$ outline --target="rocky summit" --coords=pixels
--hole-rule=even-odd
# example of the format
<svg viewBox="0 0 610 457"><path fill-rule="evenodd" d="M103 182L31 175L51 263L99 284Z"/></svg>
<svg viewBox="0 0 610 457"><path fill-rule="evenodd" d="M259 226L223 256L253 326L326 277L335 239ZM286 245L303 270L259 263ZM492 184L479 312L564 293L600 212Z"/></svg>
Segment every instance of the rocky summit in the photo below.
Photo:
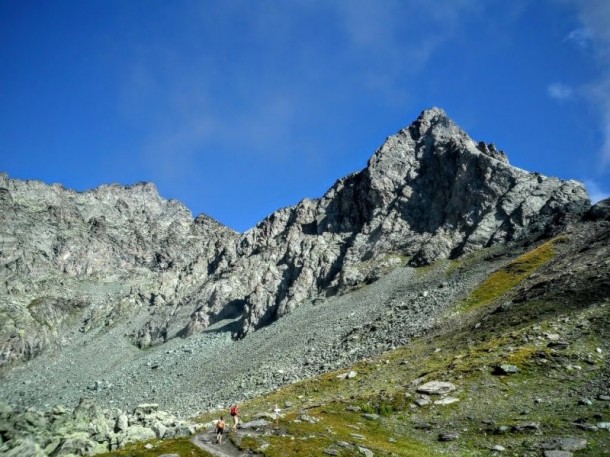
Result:
<svg viewBox="0 0 610 457"><path fill-rule="evenodd" d="M0 377L0 400L12 405L2 417L25 417L28 413L13 411L33 406L47 412L29 413L41 423L51 419L56 403L82 410L88 396L116 411L102 414L112 424L126 411L151 402L178 415L189 415L247 398L408 345L414 339L443 328L453 314L475 302L486 307L510 292L513 301L500 303L500 311L560 291L601 301L608 290L607 246L609 213L607 200L592 207L582 183L547 177L511 166L505 153L488 143L473 140L440 109L432 107L381 145L363 170L340 179L320 199L305 199L296 205L276 211L242 235L204 215L194 218L183 204L160 197L153 184L107 185L82 193L58 186L0 176ZM87 444L85 454L118 448L132 441L125 426ZM488 302L475 294L499 272L518 279L507 289L496 288ZM513 291L537 268L561 249L564 254L543 279ZM492 373L508 377L523 375L516 363L497 363ZM428 399L425 384L416 391L426 393L415 405L457 403L459 398ZM517 262L533 248L543 263ZM62 438L48 437L58 444L49 455L61 455ZM0 436L9 441L11 427L0 427Z"/></svg>

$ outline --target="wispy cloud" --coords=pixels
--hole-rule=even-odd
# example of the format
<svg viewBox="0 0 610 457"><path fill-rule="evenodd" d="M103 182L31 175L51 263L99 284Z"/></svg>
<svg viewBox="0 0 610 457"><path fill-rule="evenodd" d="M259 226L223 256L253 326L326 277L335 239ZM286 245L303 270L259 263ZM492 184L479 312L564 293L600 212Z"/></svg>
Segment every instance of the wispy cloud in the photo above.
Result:
<svg viewBox="0 0 610 457"><path fill-rule="evenodd" d="M574 91L572 87L562 83L554 83L548 86L548 93L550 97L559 101L565 101L570 99L574 96Z"/></svg>
<svg viewBox="0 0 610 457"><path fill-rule="evenodd" d="M592 204L594 204L600 201L610 197L610 189L604 189L594 180L589 179L584 181L584 183L590 196Z"/></svg>
<svg viewBox="0 0 610 457"><path fill-rule="evenodd" d="M465 20L471 19L482 12L484 8L477 0L439 0L433 3L422 0L401 1L395 0L388 0L381 2L374 0L350 0L333 3L338 18L347 38L352 52L368 63L362 74L362 81L371 88L385 92L391 98L404 97L404 80L423 71L438 50L453 37Z"/></svg>
<svg viewBox="0 0 610 457"><path fill-rule="evenodd" d="M573 30L566 36L565 41L571 42L575 44L581 48L586 48L591 45L592 35L591 31L586 28L578 28Z"/></svg>
<svg viewBox="0 0 610 457"><path fill-rule="evenodd" d="M600 168L602 172L607 171L610 166L610 2L606 0L568 0L577 10L582 27L572 31L567 38L586 50L590 49L594 56L600 69L600 76L596 81L592 81L584 90L591 103L600 111L600 129L604 139L600 154Z"/></svg>

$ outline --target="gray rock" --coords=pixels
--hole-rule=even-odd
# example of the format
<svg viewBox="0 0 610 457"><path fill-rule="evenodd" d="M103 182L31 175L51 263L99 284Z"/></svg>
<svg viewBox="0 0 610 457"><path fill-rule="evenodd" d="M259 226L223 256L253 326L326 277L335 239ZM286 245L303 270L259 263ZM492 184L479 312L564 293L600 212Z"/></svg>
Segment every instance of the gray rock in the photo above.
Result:
<svg viewBox="0 0 610 457"><path fill-rule="evenodd" d="M13 447L9 449L0 448L4 457L21 457L25 456L32 457L47 457L47 453L42 450L38 444L28 439L24 439L26 440L21 440Z"/></svg>
<svg viewBox="0 0 610 457"><path fill-rule="evenodd" d="M536 431L540 429L540 424L536 422L526 422L526 423L515 425L511 427L511 430L516 432L531 431Z"/></svg>
<svg viewBox="0 0 610 457"><path fill-rule="evenodd" d="M563 438L559 439L559 449L566 451L577 451L581 450L586 449L588 444L586 439L580 438L571 438Z"/></svg>
<svg viewBox="0 0 610 457"><path fill-rule="evenodd" d="M369 420L378 420L380 419L380 415L379 414L371 413L365 413L361 415L363 416L362 417Z"/></svg>
<svg viewBox="0 0 610 457"><path fill-rule="evenodd" d="M158 438L161 439L165 436L168 430L168 426L167 428L163 423L159 422L156 422L152 427L152 429Z"/></svg>
<svg viewBox="0 0 610 457"><path fill-rule="evenodd" d="M447 432L439 435L439 441L444 442L454 441L458 439L459 439L459 434L456 432Z"/></svg>
<svg viewBox="0 0 610 457"><path fill-rule="evenodd" d="M89 455L96 445L90 438L88 433L84 432L76 432L64 437L64 441L54 455L63 456L70 454L72 454L80 456Z"/></svg>
<svg viewBox="0 0 610 457"><path fill-rule="evenodd" d="M150 440L156 438L156 434L152 429L138 425L135 425L128 428L124 437L123 444ZM182 436L181 434L176 436Z"/></svg>
<svg viewBox="0 0 610 457"><path fill-rule="evenodd" d="M374 457L374 455L373 451L369 449L364 447L358 446L358 451L363 455L366 457Z"/></svg>
<svg viewBox="0 0 610 457"><path fill-rule="evenodd" d="M431 381L422 385L417 388L417 392L429 395L443 395L453 391L456 389L455 385L451 383L442 381Z"/></svg>
<svg viewBox="0 0 610 457"><path fill-rule="evenodd" d="M159 405L154 403L150 403L152 404L141 404L136 407L133 411L133 415L139 417L144 417L153 413L157 412L159 409Z"/></svg>
<svg viewBox="0 0 610 457"><path fill-rule="evenodd" d="M574 454L572 452L560 450L545 450L544 453L544 457L573 457Z"/></svg>
<svg viewBox="0 0 610 457"><path fill-rule="evenodd" d="M495 431L498 434L502 434L507 433L510 429L510 427L504 425L496 428Z"/></svg>
<svg viewBox="0 0 610 457"><path fill-rule="evenodd" d="M125 414L121 414L117 417L116 421L115 428L118 431L126 431L129 425L129 420L127 415Z"/></svg>
<svg viewBox="0 0 610 457"><path fill-rule="evenodd" d="M264 420L266 419L257 419L259 420L251 421L240 424L240 428L243 429L253 429L266 428L270 423L271 422Z"/></svg>
<svg viewBox="0 0 610 457"><path fill-rule="evenodd" d="M569 343L565 341L552 341L547 344L549 348L561 350L566 349L569 347Z"/></svg>
<svg viewBox="0 0 610 457"><path fill-rule="evenodd" d="M501 375L506 375L515 374L519 372L519 368L514 365L508 364L501 364L494 367L494 374Z"/></svg>
<svg viewBox="0 0 610 457"><path fill-rule="evenodd" d="M444 406L455 403L460 401L459 398L453 397L447 397L434 401L434 403L435 405Z"/></svg>
<svg viewBox="0 0 610 457"><path fill-rule="evenodd" d="M303 414L299 416L299 420L310 423L314 424L320 421L319 420L319 419L313 417L306 414Z"/></svg>
<svg viewBox="0 0 610 457"><path fill-rule="evenodd" d="M433 402L428 398L419 398L414 401L414 402L417 406L421 407L426 406L431 404Z"/></svg>
<svg viewBox="0 0 610 457"><path fill-rule="evenodd" d="M339 456L340 454L341 453L337 450L332 448L327 448L323 450L324 454L334 456Z"/></svg>

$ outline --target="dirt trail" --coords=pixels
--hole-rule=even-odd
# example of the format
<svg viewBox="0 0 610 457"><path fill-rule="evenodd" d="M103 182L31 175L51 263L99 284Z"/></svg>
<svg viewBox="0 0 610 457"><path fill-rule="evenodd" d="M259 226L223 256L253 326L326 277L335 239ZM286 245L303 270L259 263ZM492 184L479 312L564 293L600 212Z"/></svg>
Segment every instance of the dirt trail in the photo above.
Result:
<svg viewBox="0 0 610 457"><path fill-rule="evenodd" d="M233 444L229 438L228 434L225 434L222 444L216 444L216 439L214 431L207 431L207 432L194 436L191 441L192 443L216 457L261 457L248 451L241 451ZM238 429L237 434L241 433Z"/></svg>

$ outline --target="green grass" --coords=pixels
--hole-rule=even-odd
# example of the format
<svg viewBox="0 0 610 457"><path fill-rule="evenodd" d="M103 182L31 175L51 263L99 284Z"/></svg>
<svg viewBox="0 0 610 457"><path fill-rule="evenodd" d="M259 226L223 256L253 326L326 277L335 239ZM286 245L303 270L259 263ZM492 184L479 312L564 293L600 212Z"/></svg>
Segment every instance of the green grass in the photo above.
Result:
<svg viewBox="0 0 610 457"><path fill-rule="evenodd" d="M212 457L212 455L196 446L190 442L190 438L180 438L150 442L154 447L150 450L145 448L146 443L138 443L128 446L124 449L118 451L114 451L102 454L98 454L99 457L157 457L163 454L177 454L183 457Z"/></svg>
<svg viewBox="0 0 610 457"><path fill-rule="evenodd" d="M487 278L478 288L474 290L461 306L462 310L470 310L482 307L492 302L500 297L527 278L538 269L555 257L555 244L562 241L563 237L557 237L526 253L520 256L505 267L497 271Z"/></svg>

